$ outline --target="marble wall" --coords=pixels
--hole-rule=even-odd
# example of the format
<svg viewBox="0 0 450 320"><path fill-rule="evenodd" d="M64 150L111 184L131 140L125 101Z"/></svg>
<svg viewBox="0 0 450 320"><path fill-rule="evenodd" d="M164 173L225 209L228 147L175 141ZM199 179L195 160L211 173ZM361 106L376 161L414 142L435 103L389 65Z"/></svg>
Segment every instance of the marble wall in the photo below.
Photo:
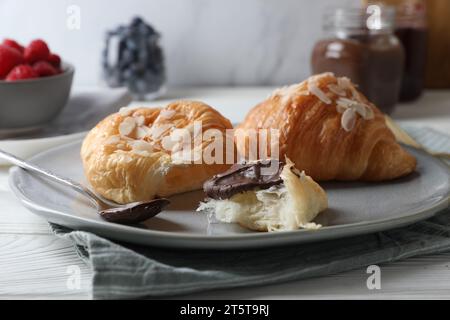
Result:
<svg viewBox="0 0 450 320"><path fill-rule="evenodd" d="M76 84L87 85L97 84L100 79L100 56L105 30L123 22L127 22L136 14L141 15L162 33L162 41L165 51L169 84L173 86L218 85L277 85L295 82L306 77L310 73L309 59L312 46L321 33L321 12L325 6L358 1L328 0L149 0L33 0L0 0L0 38L11 37L25 42L37 37L45 38L54 50L61 53L65 59L75 64L77 69ZM68 15L67 10L73 4L80 9L80 29L72 29L67 26Z"/></svg>

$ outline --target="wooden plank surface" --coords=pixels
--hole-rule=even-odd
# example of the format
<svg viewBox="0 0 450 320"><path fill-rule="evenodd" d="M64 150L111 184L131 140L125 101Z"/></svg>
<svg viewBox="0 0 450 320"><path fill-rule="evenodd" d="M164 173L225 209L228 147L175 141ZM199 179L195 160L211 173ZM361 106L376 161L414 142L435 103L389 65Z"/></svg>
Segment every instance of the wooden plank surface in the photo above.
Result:
<svg viewBox="0 0 450 320"><path fill-rule="evenodd" d="M412 298L439 299L450 298L450 253L446 254L418 257L386 265L381 265L381 290L369 290L366 285L368 275L365 269L359 269L344 273L319 278L262 287L215 291L185 296L175 298L214 299L256 299L260 298L275 299L389 299L396 298L401 299ZM0 299L89 299L91 271L78 257L74 252L71 243L54 237L50 235L0 235ZM74 265L79 266L82 280L80 289L68 289L67 284L68 275L67 268Z"/></svg>
<svg viewBox="0 0 450 320"><path fill-rule="evenodd" d="M59 298L89 298L91 273L88 267L80 259L75 252L72 243L58 238L52 235L8 234L0 234L0 298L32 298L39 299L44 297ZM74 287L68 284L73 266L80 269L80 288Z"/></svg>
<svg viewBox="0 0 450 320"><path fill-rule="evenodd" d="M252 299L256 298L273 299L420 299L450 299L450 254L426 256L414 258L386 265L380 265L381 271L381 290L369 290L366 285L368 275L365 268L339 274L314 279L310 279L260 288L248 288L236 290L214 291L207 294L203 293L177 298L209 299Z"/></svg>

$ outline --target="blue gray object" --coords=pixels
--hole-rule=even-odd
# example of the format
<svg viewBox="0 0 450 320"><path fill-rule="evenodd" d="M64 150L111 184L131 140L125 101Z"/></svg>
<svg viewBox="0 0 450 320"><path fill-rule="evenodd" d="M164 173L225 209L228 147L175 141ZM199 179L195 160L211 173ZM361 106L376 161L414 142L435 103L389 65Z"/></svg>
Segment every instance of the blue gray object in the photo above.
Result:
<svg viewBox="0 0 450 320"><path fill-rule="evenodd" d="M256 250L214 251L187 251L163 249L113 242L88 232L71 230L55 225L51 225L54 232L59 236L73 241L79 254L93 270L92 296L96 299L107 299L157 297L184 294L214 289L233 288L272 284L332 274L371 265L391 262L419 255L450 251L450 210L446 209L435 217L409 226L388 231L322 242L285 247ZM422 128L407 127L407 131L429 149L439 152L450 152L450 137L435 131Z"/></svg>
<svg viewBox="0 0 450 320"><path fill-rule="evenodd" d="M141 18L135 17L129 26L120 26L116 29L106 33L106 44L103 54L102 66L105 80L110 87L117 87L126 86L134 97L140 100L156 98L162 91L166 80L163 51L159 44L160 35L154 28L147 24Z"/></svg>

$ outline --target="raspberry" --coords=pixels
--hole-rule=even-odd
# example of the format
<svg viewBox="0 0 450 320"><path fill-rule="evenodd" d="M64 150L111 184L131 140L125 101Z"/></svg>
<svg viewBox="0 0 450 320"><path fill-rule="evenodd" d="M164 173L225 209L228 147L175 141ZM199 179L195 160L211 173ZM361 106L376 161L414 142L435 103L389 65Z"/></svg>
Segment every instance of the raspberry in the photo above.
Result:
<svg viewBox="0 0 450 320"><path fill-rule="evenodd" d="M1 79L5 78L12 69L16 66L23 63L24 61L22 54L18 51L17 50L5 45L0 45L0 79Z"/></svg>
<svg viewBox="0 0 450 320"><path fill-rule="evenodd" d="M61 64L61 59L59 55L52 53L48 56L47 61L56 68L60 68Z"/></svg>
<svg viewBox="0 0 450 320"><path fill-rule="evenodd" d="M46 61L37 61L33 66L33 70L41 77L52 76L58 74L58 70L48 62Z"/></svg>
<svg viewBox="0 0 450 320"><path fill-rule="evenodd" d="M13 48L17 50L21 53L23 54L24 50L24 47L22 46L14 40L10 39L5 39L3 42L3 44L9 47Z"/></svg>
<svg viewBox="0 0 450 320"><path fill-rule="evenodd" d="M42 40L34 40L25 48L24 55L25 59L27 63L32 64L35 62L43 60L47 60L50 54L50 51L46 43Z"/></svg>
<svg viewBox="0 0 450 320"><path fill-rule="evenodd" d="M6 81L12 81L30 79L39 77L38 76L38 75L33 69L31 66L22 64L15 67L11 70L6 79Z"/></svg>

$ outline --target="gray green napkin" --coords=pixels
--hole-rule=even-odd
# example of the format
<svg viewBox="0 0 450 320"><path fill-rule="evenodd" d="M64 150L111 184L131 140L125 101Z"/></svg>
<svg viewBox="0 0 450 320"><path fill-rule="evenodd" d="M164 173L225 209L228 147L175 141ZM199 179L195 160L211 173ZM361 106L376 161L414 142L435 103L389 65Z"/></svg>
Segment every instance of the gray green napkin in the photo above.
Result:
<svg viewBox="0 0 450 320"><path fill-rule="evenodd" d="M56 235L73 241L79 254L93 270L92 294L94 299L109 299L159 297L183 294L213 289L245 287L271 284L320 276L341 272L374 264L386 263L418 255L450 251L450 210L447 209L430 219L405 227L388 231L342 239L295 246L255 250L229 251L204 251L174 250L146 247L110 241L88 232L71 230L55 225L51 226ZM450 152L450 137L430 129L406 127L407 131L422 144L435 151Z"/></svg>

